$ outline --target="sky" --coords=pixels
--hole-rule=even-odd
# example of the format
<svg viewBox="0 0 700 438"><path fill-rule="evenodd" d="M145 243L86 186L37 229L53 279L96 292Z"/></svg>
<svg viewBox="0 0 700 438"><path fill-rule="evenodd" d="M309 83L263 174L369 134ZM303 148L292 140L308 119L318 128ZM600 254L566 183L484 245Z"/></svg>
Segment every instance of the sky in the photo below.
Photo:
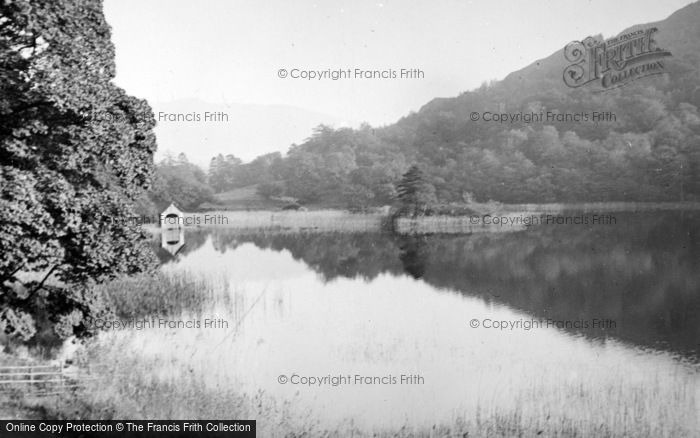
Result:
<svg viewBox="0 0 700 438"><path fill-rule="evenodd" d="M437 97L450 97L475 88L485 81L504 78L507 74L555 52L571 41L598 34L609 37L632 25L661 20L692 1L684 0L588 0L486 0L482 1L430 0L419 1L363 0L344 1L280 0L259 1L233 0L105 0L105 14L112 27L116 53L117 75L115 82L131 94L156 103L192 98L218 104L234 103L292 106L328 115L341 124L355 125L364 121L376 126L392 123ZM420 69L422 76L414 78L393 78L322 80L293 79L289 75L306 70L393 70L398 77L402 69ZM280 68L287 71L287 77L279 78Z"/></svg>

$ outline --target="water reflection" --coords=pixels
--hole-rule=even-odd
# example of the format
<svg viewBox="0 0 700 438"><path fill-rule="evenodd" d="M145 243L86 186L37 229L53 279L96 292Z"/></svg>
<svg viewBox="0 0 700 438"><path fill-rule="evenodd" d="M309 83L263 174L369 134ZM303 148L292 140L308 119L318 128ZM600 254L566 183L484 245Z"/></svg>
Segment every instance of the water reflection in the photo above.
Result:
<svg viewBox="0 0 700 438"><path fill-rule="evenodd" d="M166 252L172 256L175 256L182 248L185 244L185 231L183 227L174 227L172 228L164 228L161 233L161 246Z"/></svg>
<svg viewBox="0 0 700 438"><path fill-rule="evenodd" d="M214 279L226 277L233 310L221 299L198 311L206 316L243 321L229 330L151 330L110 334L102 339L107 346L127 344L160 380L176 384L193 375L214 392L228 386L245 395L261 393L291 407L293 418L311 418L323 427L336 427L344 421L366 428L454 424L455 417L475 422L491 417L584 426L584 435L597 436L604 429L586 430L585 425L600 425L621 435L681 436L697 429L700 382L698 359L700 284L697 217L658 215L618 216L617 227L534 227L521 232L505 234L406 236L338 233L332 234L238 233L224 229L187 231L188 243L175 259L163 254L165 272L188 272ZM278 377L399 377L403 374L424 377L424 385L317 385L281 384ZM614 320L615 327L525 327L524 322L541 318L573 321ZM484 327L486 321L521 321L520 328L502 330ZM260 427L276 423L262 417ZM195 318L186 312L180 318Z"/></svg>
<svg viewBox="0 0 700 438"><path fill-rule="evenodd" d="M424 276L429 254L427 240L426 236L411 236L402 238L398 243L399 253L399 258L401 261L405 272L415 279L421 278Z"/></svg>
<svg viewBox="0 0 700 438"><path fill-rule="evenodd" d="M245 243L251 243L260 248L289 253L327 281L339 278L359 278L369 281L383 274L398 276L407 275L439 289L447 289L523 312L530 317L562 321L613 321L613 325L590 327L564 327L568 331L602 339L612 337L641 347L664 350L696 361L700 356L700 264L699 219L696 214L617 214L617 224L609 226L540 226L516 233L455 236L397 236L367 233L357 234L282 234L270 233L242 234L225 229L187 231L187 245L181 252L181 257L199 268L210 263L210 257L200 254L202 247L208 245L218 253L235 250ZM161 259L165 264L174 259L161 252Z"/></svg>

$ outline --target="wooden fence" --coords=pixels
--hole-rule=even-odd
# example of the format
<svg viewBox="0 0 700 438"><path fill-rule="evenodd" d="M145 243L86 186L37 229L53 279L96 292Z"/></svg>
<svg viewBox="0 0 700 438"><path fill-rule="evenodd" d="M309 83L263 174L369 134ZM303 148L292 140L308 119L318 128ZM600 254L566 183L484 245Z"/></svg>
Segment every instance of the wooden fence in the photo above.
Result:
<svg viewBox="0 0 700 438"><path fill-rule="evenodd" d="M83 386L84 380L80 375L59 363L52 363L50 364L42 364L7 366L0 366L0 394L19 393L30 396L42 397L55 396L60 396Z"/></svg>

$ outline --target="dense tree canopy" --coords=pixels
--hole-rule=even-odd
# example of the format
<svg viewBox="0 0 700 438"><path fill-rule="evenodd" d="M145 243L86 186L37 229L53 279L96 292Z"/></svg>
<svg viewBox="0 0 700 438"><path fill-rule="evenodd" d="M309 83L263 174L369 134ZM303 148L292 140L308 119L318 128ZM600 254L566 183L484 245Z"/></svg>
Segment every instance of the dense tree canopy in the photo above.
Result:
<svg viewBox="0 0 700 438"><path fill-rule="evenodd" d="M155 168L153 185L147 195L152 205L149 213L156 216L171 203L188 211L194 211L201 203L212 200L213 191L207 182L207 177L204 171L194 164L189 162L186 156L181 153L177 157L167 156L156 164Z"/></svg>
<svg viewBox="0 0 700 438"><path fill-rule="evenodd" d="M34 334L38 320L47 320L60 336L88 334L90 329L87 319L100 311L97 297L93 295L91 285L109 279L120 273L135 273L152 266L153 258L139 225L125 220L133 216L132 204L150 184L155 143L153 114L146 102L129 96L111 83L115 71L113 46L110 40L110 29L103 16L101 1L91 0L32 1L0 2L0 211L4 212L0 218L0 323L5 332L28 338Z"/></svg>

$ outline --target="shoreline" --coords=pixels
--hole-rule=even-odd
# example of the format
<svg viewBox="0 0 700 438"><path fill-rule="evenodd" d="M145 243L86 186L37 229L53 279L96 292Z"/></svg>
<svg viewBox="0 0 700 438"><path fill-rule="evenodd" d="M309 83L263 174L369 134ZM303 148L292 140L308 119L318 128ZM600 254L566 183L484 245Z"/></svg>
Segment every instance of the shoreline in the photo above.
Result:
<svg viewBox="0 0 700 438"><path fill-rule="evenodd" d="M593 203L505 204L492 203L484 204L472 204L467 207L475 213L457 215L441 214L411 218L403 216L395 217L393 231L400 233L441 233L507 232L520 231L534 226L550 224L536 219L552 215L577 214L582 215L598 215L602 218L583 223L575 222L570 224L581 225L607 224L605 217L612 213L689 212L700 211L700 202L653 202L648 203L630 202L597 202ZM347 232L380 231L386 228L393 217L387 209L365 213L356 213L338 209L321 209L323 210L291 211L259 210L249 211L231 210L217 210L202 212L184 212L171 228L197 229L202 228L219 228L249 230L267 230L291 232ZM160 234L163 228L152 221L142 221L143 229L153 234Z"/></svg>

